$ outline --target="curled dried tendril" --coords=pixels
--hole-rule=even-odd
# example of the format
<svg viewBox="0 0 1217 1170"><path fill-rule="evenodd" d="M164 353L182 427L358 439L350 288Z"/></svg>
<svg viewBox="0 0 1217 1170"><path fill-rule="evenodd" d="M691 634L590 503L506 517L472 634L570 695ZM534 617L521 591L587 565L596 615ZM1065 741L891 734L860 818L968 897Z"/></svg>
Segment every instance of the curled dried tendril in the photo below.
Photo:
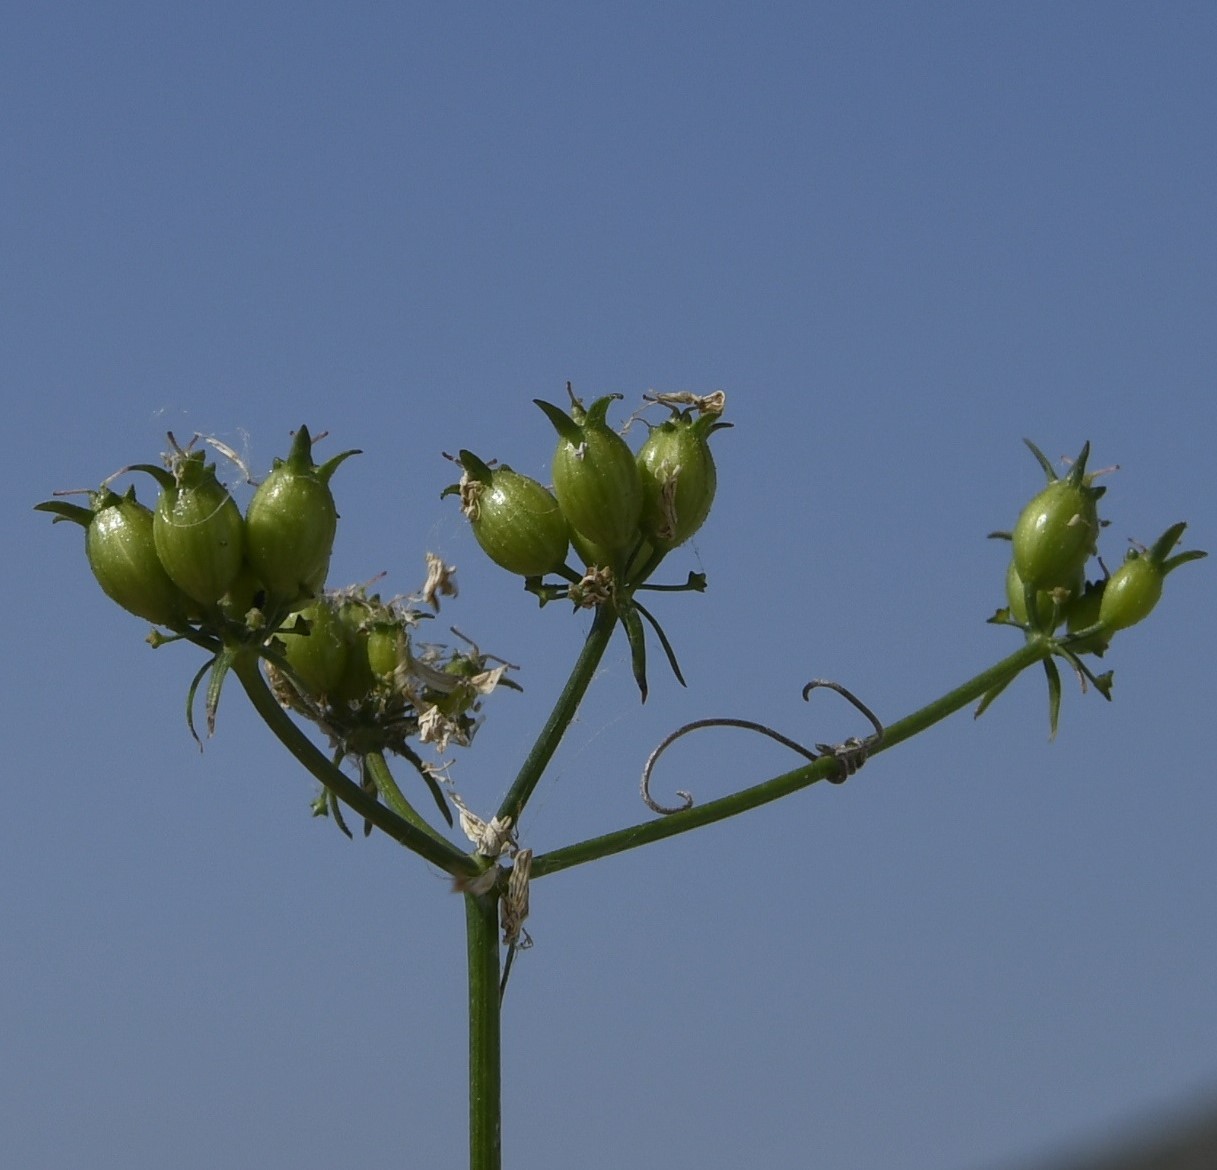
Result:
<svg viewBox="0 0 1217 1170"><path fill-rule="evenodd" d="M694 803L691 793L681 789L675 793L682 803L674 806L664 806L653 798L650 791L651 775L659 758L676 740L693 731L711 727L733 727L756 732L776 741L812 762L826 756L834 758L842 767L838 774L826 777L832 783L841 783L860 769L872 751L882 743L884 735L883 725L870 709L845 687L830 680L816 679L806 684L801 695L806 702L816 688L832 689L843 696L868 719L874 728L874 734L864 739L850 737L835 746L818 742L813 750L763 724L751 720L729 717L699 719L686 724L670 734L654 749L646 761L641 780L641 797L651 810L664 816L688 810Z"/></svg>
<svg viewBox="0 0 1217 1170"><path fill-rule="evenodd" d="M817 679L811 681L803 688L802 697L807 702L812 691L818 688L829 688L840 694L865 716L874 728L874 734L864 740L857 737L849 737L839 745L815 744L817 750L823 754L835 757L842 765L843 774L826 778L832 783L840 783L857 772L866 761L871 751L882 743L884 736L884 728L877 716L848 689L830 680Z"/></svg>

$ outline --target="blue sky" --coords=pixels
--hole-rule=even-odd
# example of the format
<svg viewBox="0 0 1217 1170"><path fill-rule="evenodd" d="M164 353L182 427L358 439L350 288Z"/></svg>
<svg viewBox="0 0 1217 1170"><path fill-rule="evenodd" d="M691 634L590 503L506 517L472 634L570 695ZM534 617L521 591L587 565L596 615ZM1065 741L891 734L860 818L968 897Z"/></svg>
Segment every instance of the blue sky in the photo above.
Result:
<svg viewBox="0 0 1217 1170"><path fill-rule="evenodd" d="M648 750L679 722L716 713L764 720L811 741L864 731L832 696L797 697L809 677L839 678L892 721L1013 650L1018 634L983 624L1002 599L1004 555L984 534L1009 525L1042 478L1021 437L1060 457L1093 443L1095 465L1120 464L1105 499L1105 559L1188 519L1188 547L1217 547L1212 451L1217 434L1217 243L1214 226L1217 13L1205 4L394 5L355 4L40 5L12 14L0 47L0 342L9 410L7 560L7 815L0 830L0 1129L14 1166L42 1168L459 1166L464 1155L463 914L442 877L384 840L349 842L307 813L313 789L233 689L202 756L181 716L195 652L146 646L142 624L111 606L89 578L77 535L29 511L35 501L160 454L167 432L216 434L264 470L301 422L365 453L339 470L335 584L387 574L388 592L416 588L427 549L457 564L463 592L441 615L520 667L525 693L493 696L486 724L454 775L472 808L497 805L577 651L586 623L557 605L544 610L480 555L443 488L460 446L546 479L554 435L531 399L622 392L619 422L647 389L726 390L734 429L715 437L721 488L713 516L672 571L705 570L711 589L654 606L681 655L688 691L657 672L641 709L617 644L522 828L538 851L643 819L636 778ZM1212 709L1213 569L1206 561L1172 577L1159 613L1115 643L1115 703L1066 687L1062 732L1049 745L1042 679L1021 678L979 723L964 714L877 760L846 786L815 788L742 819L535 883L531 949L517 963L505 1013L505 1165L1000 1170L1217 1093L1215 794L1204 737ZM794 765L778 748L716 731L674 750L657 782L706 798Z"/></svg>

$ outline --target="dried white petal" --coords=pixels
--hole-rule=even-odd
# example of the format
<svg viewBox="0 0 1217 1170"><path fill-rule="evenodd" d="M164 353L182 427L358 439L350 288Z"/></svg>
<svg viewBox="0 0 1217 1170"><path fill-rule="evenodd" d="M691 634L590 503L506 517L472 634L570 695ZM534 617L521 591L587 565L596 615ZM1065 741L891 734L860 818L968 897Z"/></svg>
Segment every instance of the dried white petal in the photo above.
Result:
<svg viewBox="0 0 1217 1170"><path fill-rule="evenodd" d="M475 846L477 852L482 856L497 857L514 849L516 843L511 828L512 821L510 817L501 819L496 816L488 823L470 811L459 796L453 792L450 798L458 810L461 829Z"/></svg>
<svg viewBox="0 0 1217 1170"><path fill-rule="evenodd" d="M516 852L505 892L501 901L500 911L504 945L524 950L531 944L531 940L523 929L523 924L529 913L529 886L533 853L531 849L523 849Z"/></svg>
<svg viewBox="0 0 1217 1170"><path fill-rule="evenodd" d="M422 600L438 613L440 609L439 596L457 597L458 591L455 576L456 568L452 565L446 565L441 558L429 551L426 555L427 578L422 590Z"/></svg>

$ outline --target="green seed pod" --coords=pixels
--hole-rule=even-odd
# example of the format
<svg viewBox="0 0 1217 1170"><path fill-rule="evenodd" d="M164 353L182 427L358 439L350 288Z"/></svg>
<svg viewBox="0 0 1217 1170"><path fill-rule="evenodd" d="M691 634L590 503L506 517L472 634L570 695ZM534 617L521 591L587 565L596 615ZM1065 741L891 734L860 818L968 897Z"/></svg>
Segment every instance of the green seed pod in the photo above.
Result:
<svg viewBox="0 0 1217 1170"><path fill-rule="evenodd" d="M571 546L582 561L589 568L594 566L611 567L614 561L613 555L606 549L589 540L577 531L572 529L570 534L571 540Z"/></svg>
<svg viewBox="0 0 1217 1170"><path fill-rule="evenodd" d="M403 627L399 622L385 620L376 620L369 626L367 637L367 654L369 665L374 675L383 680L391 679L400 663L405 635Z"/></svg>
<svg viewBox="0 0 1217 1170"><path fill-rule="evenodd" d="M149 471L163 486L154 514L153 534L158 556L168 575L188 596L206 607L217 603L235 582L244 562L244 521L229 492L216 478L214 464L205 464L203 451L189 453L178 450L171 475L151 465L136 465L133 469Z"/></svg>
<svg viewBox="0 0 1217 1170"><path fill-rule="evenodd" d="M1106 582L1098 619L1111 631L1129 627L1143 620L1153 610L1161 596L1165 578L1182 564L1205 557L1207 553L1197 550L1170 555L1187 527L1183 521L1170 526L1149 549L1130 549L1127 559Z"/></svg>
<svg viewBox="0 0 1217 1170"><path fill-rule="evenodd" d="M156 624L174 626L185 624L193 607L192 602L170 578L157 556L153 532L153 513L137 501L133 487L121 497L106 487L90 495L89 509L53 500L37 505L37 509L54 513L56 522L69 519L85 528L86 555L94 576L107 596L129 612Z"/></svg>
<svg viewBox="0 0 1217 1170"><path fill-rule="evenodd" d="M231 621L244 623L252 610L265 610L267 603L267 590L262 581L246 562L242 566L236 578L219 601L219 607L223 615Z"/></svg>
<svg viewBox="0 0 1217 1170"><path fill-rule="evenodd" d="M1099 623L1102 599L1107 581L1099 580L1087 583L1083 591L1071 600L1066 608L1067 630L1069 634L1077 634ZM1070 649L1079 653L1091 653L1101 656L1109 644L1109 640L1101 631L1083 639L1070 643Z"/></svg>
<svg viewBox="0 0 1217 1170"><path fill-rule="evenodd" d="M1026 600L1026 591L1015 564L1012 560L1008 566L1005 584L1007 600L1011 618L1020 624L1038 630L1046 630L1053 615L1053 608L1056 604L1056 627L1064 621L1067 607L1071 601L1080 595L1084 586L1083 575L1079 572L1071 587L1059 587L1053 590L1038 590L1035 595L1036 616L1034 621L1029 621Z"/></svg>
<svg viewBox="0 0 1217 1170"><path fill-rule="evenodd" d="M505 466L491 468L470 452L463 449L458 456L465 473L460 486L462 509L469 519L473 533L483 551L497 564L511 572L526 576L537 576L556 571L564 565L568 547L568 530L566 521L556 499L542 484Z"/></svg>
<svg viewBox="0 0 1217 1170"><path fill-rule="evenodd" d="M573 529L571 535L571 545L585 566L591 568L596 566L614 568L617 558L607 550L586 539ZM649 564L654 570L661 558L656 556L656 550L649 541L644 539L638 546L629 563L623 570L626 583L633 586L641 582L640 575Z"/></svg>
<svg viewBox="0 0 1217 1170"><path fill-rule="evenodd" d="M345 451L318 467L313 461L311 436L303 425L295 434L288 458L275 461L272 471L255 492L249 504L245 520L246 557L252 569L264 583L272 599L289 603L317 594L324 585L339 517L328 482L339 464L358 451Z"/></svg>
<svg viewBox="0 0 1217 1170"><path fill-rule="evenodd" d="M683 544L699 529L709 513L716 492L716 469L707 439L717 423L717 415L703 414L695 420L682 411L653 429L637 456L636 461L643 491L641 530L657 548L668 550Z"/></svg>
<svg viewBox="0 0 1217 1170"><path fill-rule="evenodd" d="M606 424L606 410L615 396L607 396L596 401L586 412L576 403L573 418L554 405L534 399L556 428L560 437L553 459L554 494L569 525L587 539L612 554L627 552L638 540L644 493L634 457L625 441Z"/></svg>
<svg viewBox="0 0 1217 1170"><path fill-rule="evenodd" d="M1101 600L1099 621L1110 631L1126 628L1138 623L1148 616L1160 599L1163 591L1163 574L1160 566L1134 550L1127 559L1108 580Z"/></svg>
<svg viewBox="0 0 1217 1170"><path fill-rule="evenodd" d="M1071 588L1091 555L1095 554L1099 525L1096 502L1106 489L1092 487L1085 476L1085 466L1089 453L1089 444L1085 445L1065 479L1056 478L1043 454L1029 443L1050 477L1050 483L1028 503L1020 515L1012 533L1014 563L1023 582L1040 591L1062 587Z"/></svg>
<svg viewBox="0 0 1217 1170"><path fill-rule="evenodd" d="M292 617L276 637L282 648L284 656L311 697L318 699L331 696L341 685L345 676L349 650L347 630L334 605L324 597L307 606Z"/></svg>
<svg viewBox="0 0 1217 1170"><path fill-rule="evenodd" d="M1099 621L1111 632L1137 624L1149 615L1161 598L1165 577L1180 565L1207 556L1205 552L1196 550L1170 555L1184 532L1187 524L1180 522L1170 527L1149 549L1131 549L1128 557L1106 582L1099 610Z"/></svg>
<svg viewBox="0 0 1217 1170"><path fill-rule="evenodd" d="M356 705L362 703L374 690L378 681L369 659L369 620L371 612L368 606L358 601L345 601L338 606L338 618L347 647L346 665L341 678L330 694L335 701Z"/></svg>

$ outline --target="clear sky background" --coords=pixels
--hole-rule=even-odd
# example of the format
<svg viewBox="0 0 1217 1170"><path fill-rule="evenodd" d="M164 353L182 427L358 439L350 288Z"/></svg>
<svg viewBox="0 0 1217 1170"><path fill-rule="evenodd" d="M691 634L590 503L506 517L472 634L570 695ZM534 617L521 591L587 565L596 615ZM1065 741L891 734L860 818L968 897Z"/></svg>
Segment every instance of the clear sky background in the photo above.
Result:
<svg viewBox="0 0 1217 1170"><path fill-rule="evenodd" d="M833 695L798 700L809 677L838 678L893 721L1013 650L1019 634L983 622L1001 602L1005 552L984 534L1009 525L1043 479L1021 437L1058 458L1092 441L1095 466L1120 463L1105 500L1107 561L1186 518L1188 546L1217 549L1217 164L1217 8L1207 4L73 4L14 7L0 42L0 368L6 406L5 814L0 830L0 1136L6 1164L26 1170L459 1167L466 1147L463 912L442 876L383 839L349 841L308 812L314 789L232 687L202 755L182 719L196 650L147 647L144 624L111 606L88 576L78 533L29 510L55 488L89 487L128 462L157 460L167 432L216 434L265 470L302 422L364 452L334 479L342 516L331 580L416 589L427 549L458 565L462 593L440 616L520 666L525 693L493 696L480 737L453 773L473 809L496 806L573 661L587 620L536 602L481 556L443 488L454 476L440 452L466 447L547 479L554 433L530 399L623 392L618 422L648 389L726 390L733 429L715 437L721 492L711 520L670 571L705 570L710 591L655 602L691 685L684 691L657 664L642 708L618 643L523 825L522 842L540 851L645 818L637 778L647 751L679 722L705 715L753 717L814 742L867 730ZM964 714L878 759L844 787L821 785L739 820L535 883L530 951L517 962L505 1010L505 1165L541 1169L614 1166L1005 1170L1217 1094L1217 796L1211 752L1214 561L1177 573L1154 619L1116 641L1114 704L1066 683L1062 730L1050 745L1042 676L1021 678L979 723ZM674 749L655 783L706 799L798 763L743 733L709 732Z"/></svg>

